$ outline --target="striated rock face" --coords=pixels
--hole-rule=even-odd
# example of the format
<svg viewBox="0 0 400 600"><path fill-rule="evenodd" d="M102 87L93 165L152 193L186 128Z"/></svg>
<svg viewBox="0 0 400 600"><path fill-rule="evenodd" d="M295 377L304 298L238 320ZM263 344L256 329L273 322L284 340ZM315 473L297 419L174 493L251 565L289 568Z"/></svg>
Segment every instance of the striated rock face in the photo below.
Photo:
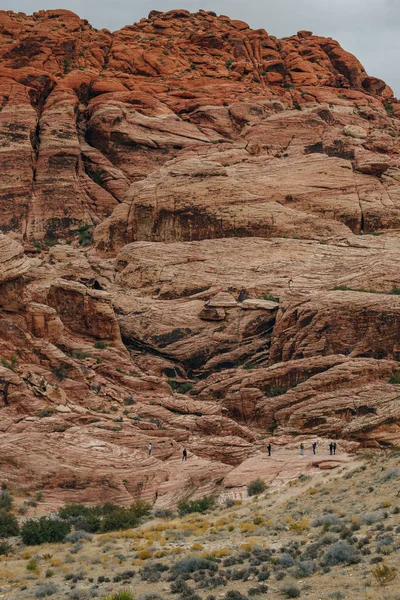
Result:
<svg viewBox="0 0 400 600"><path fill-rule="evenodd" d="M43 489L54 508L64 501L112 501L128 504L141 497L165 508L189 497L245 495L244 486L257 475L278 488L305 468L297 455L300 435L308 451L316 438L322 455L305 466L309 471L336 467L358 448L400 445L400 317L400 186L399 103L384 82L367 74L359 61L332 40L303 31L281 41L263 29L251 30L246 23L205 11L152 11L148 17L117 32L99 31L67 10L50 10L27 15L0 10L0 441L0 479L23 491ZM325 453L330 439L337 440L342 455L332 462ZM270 459L266 454L269 441L280 450ZM184 447L189 453L188 461L181 460Z"/></svg>
<svg viewBox="0 0 400 600"><path fill-rule="evenodd" d="M393 164L364 157L358 161L359 173L371 175L371 179L353 176L351 161L357 148L396 156L394 116L400 107L386 83L367 75L360 62L331 39L302 33L280 40L261 29L252 30L245 24L204 10L192 15L186 11L152 12L149 18L115 32L99 31L70 11L48 10L28 15L0 12L0 128L2 172L0 226L4 232L17 232L28 240L70 238L81 225L95 225L114 212L112 219L95 234L101 248L109 250L135 240L184 240L249 235L271 237L278 234L324 237L362 229L370 230L398 222L397 205L392 188L399 188L393 170L384 181L375 180ZM164 170L159 168L175 157L178 161Z"/></svg>
<svg viewBox="0 0 400 600"><path fill-rule="evenodd" d="M15 241L5 235L0 234L0 285L13 280L18 279L29 270L29 261L24 254L23 247Z"/></svg>
<svg viewBox="0 0 400 600"><path fill-rule="evenodd" d="M59 279L51 283L47 298L49 305L55 308L64 324L74 331L83 334L87 334L97 338L109 340L116 342L120 342L120 332L111 303L110 295L106 292L87 288L82 284L77 282Z"/></svg>

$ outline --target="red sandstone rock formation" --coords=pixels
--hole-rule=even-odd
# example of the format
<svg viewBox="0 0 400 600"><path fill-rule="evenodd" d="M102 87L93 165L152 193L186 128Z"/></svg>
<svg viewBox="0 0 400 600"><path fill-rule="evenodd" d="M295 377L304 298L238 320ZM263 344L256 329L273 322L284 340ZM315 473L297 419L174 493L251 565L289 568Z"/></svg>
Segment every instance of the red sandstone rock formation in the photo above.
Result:
<svg viewBox="0 0 400 600"><path fill-rule="evenodd" d="M225 494L257 475L277 484L296 475L302 467L293 458L299 434L305 442L334 436L345 450L400 442L399 365L400 154L399 137L400 104L385 83L367 74L360 63L333 40L302 31L284 40L212 12L152 11L148 18L114 33L99 31L69 11L55 10L26 15L0 11L0 429L0 478L21 489L44 489L49 502L112 500L127 504L142 497L168 507L192 495ZM283 448L273 463L264 458L268 441ZM309 469L338 466L322 458ZM180 461L183 447L190 451L187 464Z"/></svg>

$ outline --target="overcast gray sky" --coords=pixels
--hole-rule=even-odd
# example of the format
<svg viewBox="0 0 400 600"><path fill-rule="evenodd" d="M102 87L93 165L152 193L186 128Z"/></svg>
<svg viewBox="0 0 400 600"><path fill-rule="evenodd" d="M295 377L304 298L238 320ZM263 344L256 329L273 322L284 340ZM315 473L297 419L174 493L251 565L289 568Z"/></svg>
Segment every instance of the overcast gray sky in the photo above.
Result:
<svg viewBox="0 0 400 600"><path fill-rule="evenodd" d="M271 34L281 37L291 35L301 29L310 29L316 34L333 37L338 40L345 49L353 53L362 62L368 73L381 78L394 89L396 95L400 97L400 0L112 0L62 0L62 8L70 9L90 21L94 27L115 30L139 20L153 9L165 11L175 8L185 8L193 12L201 8L248 22L252 28L264 28ZM57 8L53 0L0 0L0 8L24 12L29 14L40 9Z"/></svg>

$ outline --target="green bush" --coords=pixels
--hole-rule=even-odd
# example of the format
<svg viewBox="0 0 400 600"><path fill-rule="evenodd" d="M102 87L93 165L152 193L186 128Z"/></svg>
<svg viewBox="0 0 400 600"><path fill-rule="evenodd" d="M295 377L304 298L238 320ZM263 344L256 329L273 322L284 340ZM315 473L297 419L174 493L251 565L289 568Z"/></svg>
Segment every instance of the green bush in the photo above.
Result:
<svg viewBox="0 0 400 600"><path fill-rule="evenodd" d="M11 509L13 501L7 488L3 488L1 491L0 496L0 510L3 510L8 511Z"/></svg>
<svg viewBox="0 0 400 600"><path fill-rule="evenodd" d="M0 556L6 556L11 552L13 551L13 547L10 543L5 540L0 540Z"/></svg>
<svg viewBox="0 0 400 600"><path fill-rule="evenodd" d="M45 543L61 542L71 530L71 524L66 521L48 517L42 517L38 519L30 519L25 522L21 529L21 536L25 545L37 545Z"/></svg>
<svg viewBox="0 0 400 600"><path fill-rule="evenodd" d="M182 559L175 564L172 568L173 575L177 576L183 574L192 573L203 570L210 570L215 572L218 568L215 562L199 556L189 556Z"/></svg>
<svg viewBox="0 0 400 600"><path fill-rule="evenodd" d="M141 519L145 517L149 517L151 515L152 511L152 507L150 503L141 500L137 500L134 504L131 505L130 510L137 518Z"/></svg>
<svg viewBox="0 0 400 600"><path fill-rule="evenodd" d="M65 521L73 524L77 528L92 533L100 531L104 532L127 529L138 525L141 519L151 516L152 508L149 503L139 500L133 504L127 509L111 503L89 507L79 503L66 505L59 511L58 516Z"/></svg>
<svg viewBox="0 0 400 600"><path fill-rule="evenodd" d="M389 383L398 385L399 383L400 385L400 371L396 371L389 379Z"/></svg>
<svg viewBox="0 0 400 600"><path fill-rule="evenodd" d="M93 515L99 516L102 514L102 510L100 506L90 507L80 503L71 503L73 504L68 504L59 510L58 514L61 519L67 520L71 518L92 516Z"/></svg>
<svg viewBox="0 0 400 600"><path fill-rule="evenodd" d="M106 514L103 519L101 525L101 531L106 532L127 529L135 527L139 524L139 518L133 513L129 509L123 508L119 508L113 511Z"/></svg>
<svg viewBox="0 0 400 600"><path fill-rule="evenodd" d="M135 600L133 593L129 590L122 590L120 591L115 593L107 596L102 599L104 600Z"/></svg>
<svg viewBox="0 0 400 600"><path fill-rule="evenodd" d="M105 342L103 341L97 341L94 343L94 347L97 349L105 349L107 346Z"/></svg>
<svg viewBox="0 0 400 600"><path fill-rule="evenodd" d="M19 528L17 518L13 515L3 509L4 510L0 510L0 538L4 538L14 536L19 534Z"/></svg>
<svg viewBox="0 0 400 600"><path fill-rule="evenodd" d="M93 237L90 225L83 225L78 229L79 235L79 244L84 247L87 246L91 245L93 242Z"/></svg>
<svg viewBox="0 0 400 600"><path fill-rule="evenodd" d="M15 371L17 364L17 359L16 355L13 354L11 357L11 362L9 362L6 358L2 357L1 360L1 362L2 366L13 371Z"/></svg>
<svg viewBox="0 0 400 600"><path fill-rule="evenodd" d="M61 381L62 380L66 378L67 378L68 374L66 369L69 367L59 366L57 366L52 368L52 372L55 376L55 377Z"/></svg>
<svg viewBox="0 0 400 600"><path fill-rule="evenodd" d="M355 564L360 562L360 557L357 553L354 547L345 540L340 540L334 544L329 548L325 554L325 564L329 566L337 565L342 564Z"/></svg>
<svg viewBox="0 0 400 600"><path fill-rule="evenodd" d="M250 482L247 487L249 497L250 496L252 496L260 494L266 490L266 485L264 481L262 479L258 478Z"/></svg>
<svg viewBox="0 0 400 600"><path fill-rule="evenodd" d="M193 387L193 383L189 382L184 382L184 383L173 380L167 380L168 385L172 388L172 390L176 391L177 393L184 394L190 391Z"/></svg>
<svg viewBox="0 0 400 600"><path fill-rule="evenodd" d="M300 596L301 595L301 591L295 580L289 578L286 580L282 582L280 589L281 593L287 597L288 598L296 598Z"/></svg>
<svg viewBox="0 0 400 600"><path fill-rule="evenodd" d="M265 292L262 297L264 300L269 301L276 302L278 303L280 299L269 292Z"/></svg>
<svg viewBox="0 0 400 600"><path fill-rule="evenodd" d="M180 515L183 516L183 515L196 512L203 513L215 506L215 500L211 497L205 496L201 498L202 499L185 501L178 504L178 510Z"/></svg>

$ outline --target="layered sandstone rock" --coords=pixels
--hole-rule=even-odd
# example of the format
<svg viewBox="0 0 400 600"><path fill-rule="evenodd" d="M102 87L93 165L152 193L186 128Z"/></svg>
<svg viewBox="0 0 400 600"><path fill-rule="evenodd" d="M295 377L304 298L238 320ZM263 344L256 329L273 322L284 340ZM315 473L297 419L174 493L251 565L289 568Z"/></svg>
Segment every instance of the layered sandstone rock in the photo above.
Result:
<svg viewBox="0 0 400 600"><path fill-rule="evenodd" d="M399 146L400 105L384 82L367 74L358 60L332 40L303 31L283 40L214 12L159 11L117 32L99 31L69 11L53 10L28 15L0 11L0 321L0 479L23 491L43 489L51 507L66 501L113 501L128 505L140 497L167 508L191 496L245 497L245 484L259 475L276 489L302 472L336 467L359 447L400 445L399 368L400 151ZM317 439L321 453L317 460L298 456L298 443ZM336 438L342 456L333 462L326 451L328 439ZM266 454L268 442L274 445L272 461ZM183 448L189 451L189 461L181 463Z"/></svg>
<svg viewBox="0 0 400 600"><path fill-rule="evenodd" d="M181 10L150 14L148 18L112 34L107 30L97 31L85 20L66 10L39 11L31 16L4 11L0 12L0 72L2 175L0 224L3 231L18 232L30 240L70 238L81 225L97 225L124 200L130 207L135 188L129 189L131 184L156 171L170 159L191 154L191 160L166 173L188 183L189 177L213 178L221 194L233 193L231 205L193 205L197 192L192 193L174 214L170 207L173 197L164 198L160 215L154 209L151 189L135 205L144 214L134 218L135 206L131 207L128 231L120 232L120 206L107 231L96 236L106 250L135 239L194 239L249 234L270 236L278 233L323 236L344 232L332 220L341 222L355 230L362 228L356 188L377 199L387 192L376 182L352 182L338 162L325 170L306 162L287 167L288 161L271 165L271 178L282 178L283 185L269 190L268 180L251 183L255 173L250 169L234 169L234 164L262 154L263 159L304 154L304 148L324 147L330 156L344 155L347 159L361 143L369 145L374 134L387 135L387 151L392 152L390 136L397 129L390 117L398 107L389 87L377 78L369 77L357 59L341 48L335 40L301 33L280 41L263 29L251 30L246 24L202 10L194 15ZM287 190L289 180L303 177L303 171L309 171L298 199L295 188ZM229 143L215 163L213 143ZM382 174L382 166L366 168L361 160L361 173ZM260 197L259 188L266 184L268 201ZM398 212L391 208L390 216L394 227ZM369 228L379 227L379 205L376 218ZM328 224L314 218L324 211ZM296 204L287 206L284 198L291 196ZM336 196L334 204L325 212L325 203L332 200ZM393 196L389 194L383 204L390 206ZM9 210L16 198L16 210ZM19 174L15 183L15 164Z"/></svg>

